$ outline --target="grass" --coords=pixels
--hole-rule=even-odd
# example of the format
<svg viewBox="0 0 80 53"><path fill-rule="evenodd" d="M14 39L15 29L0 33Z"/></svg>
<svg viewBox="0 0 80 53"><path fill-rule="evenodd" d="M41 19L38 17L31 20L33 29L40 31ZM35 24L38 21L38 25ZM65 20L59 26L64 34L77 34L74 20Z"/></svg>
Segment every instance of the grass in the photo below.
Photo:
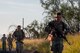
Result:
<svg viewBox="0 0 80 53"><path fill-rule="evenodd" d="M24 40L25 43L24 43L26 47L24 47L28 50L36 50L40 52L41 53L50 53L49 42L48 42L44 39L33 39L29 40Z"/></svg>
<svg viewBox="0 0 80 53"><path fill-rule="evenodd" d="M63 53L80 53L80 40L79 42L80 38L80 34L79 34L72 36L68 36L68 39L71 43L71 45L68 45L65 41L64 44L64 48Z"/></svg>
<svg viewBox="0 0 80 53"><path fill-rule="evenodd" d="M31 51L36 50L40 52L41 53L51 53L50 50L49 42L47 40L43 39L25 39L24 42L24 49L31 50ZM77 34L73 36L71 35L70 35L67 37L71 44L72 45L68 45L65 40L64 43L64 48L63 53L80 53L80 40L79 42L80 38L80 34ZM13 44L15 46L13 46L15 49L16 45L14 41ZM1 40L0 42L0 49L1 47Z"/></svg>

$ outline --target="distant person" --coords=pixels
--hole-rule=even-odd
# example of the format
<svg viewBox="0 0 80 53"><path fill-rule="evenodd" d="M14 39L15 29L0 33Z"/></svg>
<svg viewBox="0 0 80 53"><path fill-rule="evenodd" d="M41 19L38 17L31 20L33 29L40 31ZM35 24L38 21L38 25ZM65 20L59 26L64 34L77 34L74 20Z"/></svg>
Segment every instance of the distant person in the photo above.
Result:
<svg viewBox="0 0 80 53"><path fill-rule="evenodd" d="M52 42L51 51L54 53L62 53L63 49L63 39L65 39L70 46L70 44L67 40L64 34L67 34L68 32L68 27L62 20L62 15L59 11L57 14L57 17L54 17L57 19L50 22L49 23L45 29L46 32L50 35L50 34L54 36L51 37L53 37Z"/></svg>
<svg viewBox="0 0 80 53"><path fill-rule="evenodd" d="M6 41L7 39L5 34L4 33L2 39L1 37L2 45L2 50L5 51L6 51Z"/></svg>
<svg viewBox="0 0 80 53"><path fill-rule="evenodd" d="M15 30L13 34L13 38L15 38L16 42L16 49L17 53L24 53L22 52L23 50L23 41L25 37L25 34L21 28L21 27L22 26L18 25L16 30Z"/></svg>
<svg viewBox="0 0 80 53"><path fill-rule="evenodd" d="M12 45L13 47L12 43L13 39L11 35L10 33L7 39L8 43L9 52L10 51L12 50Z"/></svg>

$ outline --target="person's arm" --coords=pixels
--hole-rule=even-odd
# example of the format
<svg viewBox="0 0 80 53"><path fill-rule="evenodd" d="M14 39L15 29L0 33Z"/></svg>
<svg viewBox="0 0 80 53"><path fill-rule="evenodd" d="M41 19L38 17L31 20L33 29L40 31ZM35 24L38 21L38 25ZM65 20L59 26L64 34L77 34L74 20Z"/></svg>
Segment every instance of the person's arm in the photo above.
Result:
<svg viewBox="0 0 80 53"><path fill-rule="evenodd" d="M49 22L47 26L45 28L45 33L46 31L49 35L51 33L52 27L52 22L53 21Z"/></svg>
<svg viewBox="0 0 80 53"><path fill-rule="evenodd" d="M64 32L64 36L63 37L68 44L71 45L69 41L67 39L65 35L67 35L69 32L69 26L68 28L67 24L63 23L63 27L65 31Z"/></svg>
<svg viewBox="0 0 80 53"><path fill-rule="evenodd" d="M16 39L16 31L14 31L13 35L12 33L12 38L15 39Z"/></svg>
<svg viewBox="0 0 80 53"><path fill-rule="evenodd" d="M63 23L64 33L64 35L67 35L70 31L69 26L65 23Z"/></svg>
<svg viewBox="0 0 80 53"><path fill-rule="evenodd" d="M48 36L51 36L52 39L53 34L52 34L53 33L53 21L49 22L48 25L46 26L45 30L47 32L47 36L46 39L48 38ZM51 36L52 35L52 36Z"/></svg>

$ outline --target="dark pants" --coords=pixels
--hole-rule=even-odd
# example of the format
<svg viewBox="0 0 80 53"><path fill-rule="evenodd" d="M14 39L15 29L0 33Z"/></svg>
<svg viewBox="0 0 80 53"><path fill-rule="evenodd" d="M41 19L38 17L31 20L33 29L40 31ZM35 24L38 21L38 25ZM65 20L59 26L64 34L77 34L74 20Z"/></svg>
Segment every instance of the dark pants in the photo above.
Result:
<svg viewBox="0 0 80 53"><path fill-rule="evenodd" d="M19 53L23 53L23 42L21 42L17 41L16 44L16 52Z"/></svg>
<svg viewBox="0 0 80 53"><path fill-rule="evenodd" d="M9 51L13 50L12 49L12 42L10 43L8 43Z"/></svg>
<svg viewBox="0 0 80 53"><path fill-rule="evenodd" d="M61 39L56 41L55 39L52 44L51 51L53 51L53 53L62 53L63 49L63 40Z"/></svg>
<svg viewBox="0 0 80 53"><path fill-rule="evenodd" d="M6 51L6 43L2 43L2 50L5 51Z"/></svg>
<svg viewBox="0 0 80 53"><path fill-rule="evenodd" d="M56 44L53 48L53 53L62 53L63 49L63 46L57 45Z"/></svg>

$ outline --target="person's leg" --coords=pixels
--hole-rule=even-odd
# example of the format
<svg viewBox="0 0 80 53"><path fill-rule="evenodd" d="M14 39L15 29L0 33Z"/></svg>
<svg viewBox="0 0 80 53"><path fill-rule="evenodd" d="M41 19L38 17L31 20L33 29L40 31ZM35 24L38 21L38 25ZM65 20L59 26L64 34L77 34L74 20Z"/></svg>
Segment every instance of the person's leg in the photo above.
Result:
<svg viewBox="0 0 80 53"><path fill-rule="evenodd" d="M20 53L23 53L23 43L20 43Z"/></svg>
<svg viewBox="0 0 80 53"><path fill-rule="evenodd" d="M23 43L19 42L17 42L16 45L16 49L17 53L23 53Z"/></svg>
<svg viewBox="0 0 80 53"><path fill-rule="evenodd" d="M57 45L54 45L53 48L53 53L57 53L58 52L58 48Z"/></svg>
<svg viewBox="0 0 80 53"><path fill-rule="evenodd" d="M10 46L12 52L12 43L10 44L11 48Z"/></svg>
<svg viewBox="0 0 80 53"><path fill-rule="evenodd" d="M2 50L4 50L4 46L2 42Z"/></svg>
<svg viewBox="0 0 80 53"><path fill-rule="evenodd" d="M53 51L53 53L57 53L57 51Z"/></svg>
<svg viewBox="0 0 80 53"><path fill-rule="evenodd" d="M5 51L5 45L6 44L2 43L2 50Z"/></svg>
<svg viewBox="0 0 80 53"><path fill-rule="evenodd" d="M62 53L63 49L63 45L55 45L53 49L53 53Z"/></svg>
<svg viewBox="0 0 80 53"><path fill-rule="evenodd" d="M10 50L10 44L8 44L9 52Z"/></svg>
<svg viewBox="0 0 80 53"><path fill-rule="evenodd" d="M56 42L52 41L52 45L51 49L52 53L57 53L57 47Z"/></svg>
<svg viewBox="0 0 80 53"><path fill-rule="evenodd" d="M58 53L58 51L57 50L53 50L53 53Z"/></svg>
<svg viewBox="0 0 80 53"><path fill-rule="evenodd" d="M61 43L58 47L58 53L62 53L63 49L63 45Z"/></svg>
<svg viewBox="0 0 80 53"><path fill-rule="evenodd" d="M8 41L8 48L10 52L10 43Z"/></svg>
<svg viewBox="0 0 80 53"><path fill-rule="evenodd" d="M19 49L18 51L19 48L19 45L17 41L16 43L16 52L19 53Z"/></svg>
<svg viewBox="0 0 80 53"><path fill-rule="evenodd" d="M4 43L3 46L3 51L6 51L6 43Z"/></svg>
<svg viewBox="0 0 80 53"><path fill-rule="evenodd" d="M9 47L9 51L13 50L12 49L12 43L10 41Z"/></svg>
<svg viewBox="0 0 80 53"><path fill-rule="evenodd" d="M9 51L11 51L11 44L9 47Z"/></svg>

